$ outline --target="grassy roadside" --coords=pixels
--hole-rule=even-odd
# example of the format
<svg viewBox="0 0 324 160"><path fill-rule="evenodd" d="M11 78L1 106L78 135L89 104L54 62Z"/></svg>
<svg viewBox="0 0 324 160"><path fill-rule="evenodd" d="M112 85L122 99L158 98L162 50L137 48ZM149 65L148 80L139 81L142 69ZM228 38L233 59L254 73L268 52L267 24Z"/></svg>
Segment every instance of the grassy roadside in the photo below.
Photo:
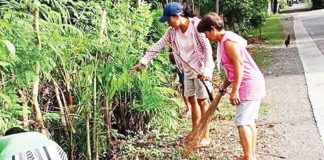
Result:
<svg viewBox="0 0 324 160"><path fill-rule="evenodd" d="M254 46L251 51L252 55L253 58L259 67L262 71L266 69L269 65L273 64L275 60L274 59L273 53L270 51L272 50L264 46Z"/></svg>
<svg viewBox="0 0 324 160"><path fill-rule="evenodd" d="M266 22L261 28L261 36L264 41L264 44L269 45L277 45L283 42L284 37L283 36L282 30L283 30L280 20L280 18L278 14L277 14L269 17L268 17ZM247 36L250 37L260 36L259 29L260 28L255 28L248 31L248 32Z"/></svg>
<svg viewBox="0 0 324 160"><path fill-rule="evenodd" d="M280 19L279 15L273 15L268 18L267 19L266 23L261 27L261 37L260 44L252 44L251 52L253 57L255 61L262 70L266 68L274 62L274 57L272 52L269 46L272 46L277 45L283 43L284 39L282 30L283 30L280 20ZM247 36L248 38L255 37L260 37L260 35L259 28L249 30Z"/></svg>

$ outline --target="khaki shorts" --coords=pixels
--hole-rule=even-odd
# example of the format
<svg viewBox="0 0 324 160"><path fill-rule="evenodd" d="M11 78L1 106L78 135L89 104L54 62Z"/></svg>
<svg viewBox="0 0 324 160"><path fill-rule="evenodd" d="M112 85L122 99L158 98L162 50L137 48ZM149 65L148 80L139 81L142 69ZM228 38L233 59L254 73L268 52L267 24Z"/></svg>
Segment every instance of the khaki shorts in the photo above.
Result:
<svg viewBox="0 0 324 160"><path fill-rule="evenodd" d="M208 93L205 86L204 85L200 80L201 79L187 79L187 78L185 75L184 82L184 96L190 97L193 96L197 96L197 99L209 99ZM211 93L213 89L211 83L209 81L205 81L205 83L208 88Z"/></svg>
<svg viewBox="0 0 324 160"><path fill-rule="evenodd" d="M237 106L236 110L235 123L236 126L253 125L255 125L255 122L258 118L260 106L261 100L254 100L252 101L241 101L241 103Z"/></svg>

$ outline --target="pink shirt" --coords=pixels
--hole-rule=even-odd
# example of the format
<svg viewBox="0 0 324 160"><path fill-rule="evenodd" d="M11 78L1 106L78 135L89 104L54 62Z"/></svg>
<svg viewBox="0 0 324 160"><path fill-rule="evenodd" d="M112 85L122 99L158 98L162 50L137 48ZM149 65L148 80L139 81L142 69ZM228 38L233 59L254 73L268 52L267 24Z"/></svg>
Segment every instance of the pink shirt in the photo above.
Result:
<svg viewBox="0 0 324 160"><path fill-rule="evenodd" d="M182 71L189 79L198 77L196 73L192 74L188 74L187 70L191 70L190 67L195 69L199 74L203 74L208 76L212 78L213 71L215 66L212 57L212 49L209 40L206 38L204 33L199 33L196 28L200 20L201 19L195 18L190 18L191 24L192 29L188 28L188 31L192 37L191 43L193 47L193 53L182 53L181 45L179 45L177 37L177 32L175 28L169 27L163 37L156 43L153 46L145 55L139 62L147 66L151 60L156 57L161 50L167 45L171 46L174 56L176 62L177 68ZM184 56L184 54L188 54L188 56ZM188 67L187 63L191 66ZM183 60L187 62L185 63L183 61Z"/></svg>
<svg viewBox="0 0 324 160"><path fill-rule="evenodd" d="M266 94L265 85L265 81L263 75L254 61L248 52L246 48L247 46L247 42L245 39L238 35L232 32L228 31L226 31L226 32L220 43L221 57L221 63L223 68L224 68L227 78L231 83L234 82L234 67L229 58L225 52L225 48L224 45L226 41L231 41L235 43L236 43L239 48L241 57L243 62L243 78L239 89L240 99L243 100L258 100L264 98Z"/></svg>

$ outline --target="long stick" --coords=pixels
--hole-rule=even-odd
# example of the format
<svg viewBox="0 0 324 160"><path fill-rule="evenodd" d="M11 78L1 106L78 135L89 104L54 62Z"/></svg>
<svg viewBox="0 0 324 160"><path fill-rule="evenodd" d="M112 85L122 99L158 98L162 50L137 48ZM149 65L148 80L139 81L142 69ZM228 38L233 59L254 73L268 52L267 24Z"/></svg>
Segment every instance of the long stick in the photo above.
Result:
<svg viewBox="0 0 324 160"><path fill-rule="evenodd" d="M174 52L170 52L173 54L173 53L178 56L181 60L183 62L191 69L196 73L199 75L201 74L197 71L197 70L192 67L178 54ZM207 81L211 82L213 84L218 88L221 89L221 88L217 83L213 81L208 79ZM156 51L147 51L147 53L159 53Z"/></svg>
<svg viewBox="0 0 324 160"><path fill-rule="evenodd" d="M188 64L181 56L181 55L174 52L170 52L173 54L178 56L182 62L183 62L191 69L198 74L198 77L196 78L200 78L201 74L195 69ZM211 92L203 80L202 82L206 89L210 100L211 102L213 101L213 97L211 93ZM215 82L210 79L208 80L206 81L208 81L215 85L218 89L221 89L221 87ZM149 53L157 53L157 51L146 51ZM219 111L219 108L217 108L217 111ZM228 93L227 91L226 93Z"/></svg>

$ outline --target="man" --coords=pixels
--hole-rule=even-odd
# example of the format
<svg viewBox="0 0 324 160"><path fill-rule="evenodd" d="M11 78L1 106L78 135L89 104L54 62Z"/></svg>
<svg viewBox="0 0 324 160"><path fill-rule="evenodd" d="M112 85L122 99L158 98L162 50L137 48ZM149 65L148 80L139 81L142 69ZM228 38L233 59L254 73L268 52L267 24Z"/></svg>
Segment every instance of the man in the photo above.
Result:
<svg viewBox="0 0 324 160"><path fill-rule="evenodd" d="M28 132L18 127L13 127L5 132L5 136L0 138L0 160L31 160L29 159L38 160L67 160L67 156L66 154L59 145L42 134L37 132Z"/></svg>
<svg viewBox="0 0 324 160"><path fill-rule="evenodd" d="M264 98L266 93L265 88L265 81L263 75L246 49L247 41L240 36L232 32L226 31L225 32L223 20L217 13L211 12L206 14L199 24L197 28L199 32L204 32L208 39L213 42L220 42L220 58L222 67L225 71L226 77L222 86L221 93L224 93L229 85L232 85L230 96L230 100L231 104L237 106L236 110L235 123L238 129L241 143L243 147L244 155L244 160L255 160L256 158L255 153L257 136L257 132L255 124L256 118L257 120L261 99Z"/></svg>

